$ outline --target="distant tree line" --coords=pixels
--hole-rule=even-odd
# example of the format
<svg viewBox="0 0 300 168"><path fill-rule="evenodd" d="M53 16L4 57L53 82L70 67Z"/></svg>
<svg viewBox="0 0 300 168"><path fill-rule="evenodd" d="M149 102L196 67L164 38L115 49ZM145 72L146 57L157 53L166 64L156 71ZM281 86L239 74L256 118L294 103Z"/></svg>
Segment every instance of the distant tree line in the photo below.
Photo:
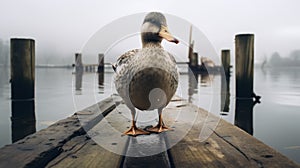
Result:
<svg viewBox="0 0 300 168"><path fill-rule="evenodd" d="M278 52L274 52L271 56L268 62L268 66L269 65L273 67L277 67L292 66L299 66L300 68L300 50L295 50L291 52L288 57L281 57L279 53Z"/></svg>

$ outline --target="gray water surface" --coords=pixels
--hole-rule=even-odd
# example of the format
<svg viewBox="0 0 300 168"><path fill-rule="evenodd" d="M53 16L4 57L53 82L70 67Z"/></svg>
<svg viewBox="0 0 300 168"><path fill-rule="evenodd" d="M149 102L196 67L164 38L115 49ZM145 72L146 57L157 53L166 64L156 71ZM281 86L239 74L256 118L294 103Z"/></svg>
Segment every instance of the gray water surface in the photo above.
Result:
<svg viewBox="0 0 300 168"><path fill-rule="evenodd" d="M264 69L256 68L254 73L255 77L254 82L255 93L262 96L260 104L253 105L253 121L246 121L253 125L253 135L260 140L297 162L300 163L300 83L300 68L290 68L274 69L268 68ZM106 69L104 76L104 81L99 87L98 74L94 73L84 73L82 77L82 88L75 90L76 79L72 69L44 69L36 68L36 92L35 103L36 131L45 128L57 121L72 115L75 111L80 110L101 100L116 92L112 80L113 73L110 69ZM195 78L187 73L180 74L180 84L177 93L180 96L195 104L232 123L235 123L235 110L236 100L234 92L235 85L233 77L230 78L230 83L229 87L230 97L228 107L228 111L221 109L221 78L219 75L211 76L207 76L200 75ZM1 67L0 76L0 147L12 142L11 115L10 84L9 83L9 69Z"/></svg>

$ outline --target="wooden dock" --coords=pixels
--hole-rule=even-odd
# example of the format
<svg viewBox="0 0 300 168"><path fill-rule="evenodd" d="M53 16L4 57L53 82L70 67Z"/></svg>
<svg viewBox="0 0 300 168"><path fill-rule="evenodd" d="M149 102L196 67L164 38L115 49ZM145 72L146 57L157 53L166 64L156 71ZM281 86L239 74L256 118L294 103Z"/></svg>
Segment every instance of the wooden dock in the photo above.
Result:
<svg viewBox="0 0 300 168"><path fill-rule="evenodd" d="M119 96L113 94L112 96L90 107L76 113L70 117L62 120L40 131L14 143L6 146L0 149L0 167L109 167L256 167L260 168L265 167L279 168L300 167L300 166L235 126L217 117L207 117L209 113L206 111L177 97L173 99L163 113L167 125L173 129L164 133L147 135L132 137L122 135L122 132L130 126L130 121L125 116L131 113L122 102ZM210 136L202 141L198 141L200 132L204 127L211 132ZM144 155L146 152L153 152L153 155ZM101 131L101 136L97 136L97 131ZM107 144L98 145L99 141ZM159 153L155 152L156 149L162 150ZM104 141L98 138L109 138ZM191 118L194 122L188 122ZM179 135L184 135L181 139Z"/></svg>

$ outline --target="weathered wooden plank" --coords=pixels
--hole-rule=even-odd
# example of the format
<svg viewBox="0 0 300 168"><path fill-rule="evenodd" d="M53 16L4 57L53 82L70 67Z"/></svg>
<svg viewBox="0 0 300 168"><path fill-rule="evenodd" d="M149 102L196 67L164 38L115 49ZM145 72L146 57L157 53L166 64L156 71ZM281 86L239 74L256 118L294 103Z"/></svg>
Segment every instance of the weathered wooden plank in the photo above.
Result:
<svg viewBox="0 0 300 168"><path fill-rule="evenodd" d="M166 167L170 167L168 156L166 150L166 145L161 137L157 134L148 135L135 137L131 137L123 135L124 131L129 128L131 121L131 115L129 109L124 104L120 104L100 122L90 130L87 133L91 139L86 142L84 137L81 138L82 140L73 139L63 147L64 152L62 153L48 164L47 167L83 167L81 166L90 167L142 167L140 166L155 167L159 166ZM147 152L152 149L150 152L151 155L147 155ZM155 148L159 150L160 152L156 152ZM141 123L137 124L141 126Z"/></svg>
<svg viewBox="0 0 300 168"><path fill-rule="evenodd" d="M46 167L65 168L72 167L119 167L121 164L123 156L119 155L107 150L94 141L88 136L87 135L83 135L75 138L70 141L63 146L62 148L64 152L63 152L57 157L50 162L48 164Z"/></svg>
<svg viewBox="0 0 300 168"><path fill-rule="evenodd" d="M166 148L164 141L158 134L145 135L134 137L128 136L124 136L123 132L130 127L131 121L131 114L129 109L123 104L121 104L111 113L105 118L107 122L103 122L103 121L93 128L92 130L96 136L94 138L97 142L101 142L107 149L116 153L124 155L121 167L141 167L145 166L150 167L168 167L169 163L167 153L160 148ZM144 123L138 120L137 125L141 127L141 128L145 128L147 125L156 124L152 122ZM117 145L111 146L112 143ZM140 112L142 113L148 113L146 112ZM139 115L145 115L141 114Z"/></svg>
<svg viewBox="0 0 300 168"><path fill-rule="evenodd" d="M127 151L127 156L125 157L123 167L134 167L132 168L139 167L172 167L172 162L168 153L167 150L169 146L169 142L167 136L168 135L165 131L164 133L147 135L135 137L130 137L130 140ZM173 123L176 123L178 118L180 114L180 109L179 112L176 106L182 107L186 105L186 102L182 102L181 98L175 95L172 99L172 104L176 105L175 107L169 106L163 111L164 121L167 126L170 126L171 130L168 132L172 132L176 129ZM156 122L140 123L142 125L148 127L151 125L157 125L157 120ZM180 140L181 136L184 136L184 134L176 134L180 138L176 138L174 143ZM187 117L182 120L188 121L192 119ZM188 116L193 118L193 115ZM181 129L177 131L182 131ZM143 112L146 113L148 112Z"/></svg>
<svg viewBox="0 0 300 168"><path fill-rule="evenodd" d="M172 165L176 167L300 167L287 158L261 142L235 126L217 117L209 116L209 121L206 121L208 113L204 110L199 108L189 103L187 106L179 106L185 114L189 111L197 111L198 115L194 123L188 123L180 124L178 122L174 132L168 132L168 137L169 141L178 138L177 135L179 131L186 130L193 124L192 128L184 138L169 150L169 153L172 161ZM208 131L212 131L212 134L205 140L200 143L199 136L200 132L204 127L205 122L205 127ZM217 127L214 129L215 122L219 122Z"/></svg>
<svg viewBox="0 0 300 168"><path fill-rule="evenodd" d="M65 168L70 167L120 167L123 161L123 156L127 148L128 136L124 136L120 130L124 130L130 123L127 122L128 119L122 121L123 116L118 111L123 108L124 105L119 105L121 106L116 108L105 117L105 119L100 122L88 131L87 134L73 139L67 143L62 147L64 151L57 157L50 162L46 167L54 167L58 168L61 167Z"/></svg>
<svg viewBox="0 0 300 168"><path fill-rule="evenodd" d="M190 104L186 104L185 106L179 105L175 105L181 109L183 114L188 115L193 115L189 112L193 112L197 114L194 121L190 122L183 122L180 118L175 124L175 131L171 132L168 132L168 138L169 142L173 144L172 140L173 141L177 141L175 140L178 139L178 134L184 134L186 130L186 136L184 136L182 140L173 146L169 151L172 158L173 165L176 167L224 167L228 166L227 161L229 159L225 159L225 153L219 151L221 150L220 146L225 147L222 143L210 136L206 142L200 142L199 137L200 132L206 119L208 114L205 113L201 110L194 106ZM244 158L238 155L237 159L244 162ZM226 153L228 150L226 148Z"/></svg>
<svg viewBox="0 0 300 168"><path fill-rule="evenodd" d="M84 135L87 129L89 129L99 121L116 106L116 101L120 101L117 98L111 97L88 108L77 113L78 114L67 118L68 119L61 120L45 129L40 131L21 140L15 143L4 147L0 149L0 167L39 167L44 166L50 161L57 156L63 151L62 146L67 142L73 138L79 136ZM81 118L81 121L78 120L78 117Z"/></svg>
<svg viewBox="0 0 300 168"><path fill-rule="evenodd" d="M280 168L284 167L287 168L292 167L290 168L300 167L300 166L295 163L289 159L272 148L268 146L252 136L248 134L242 130L223 120L221 120L218 126L214 132L216 135L225 141L236 149L246 157L244 158L248 158L249 162L253 163L258 167L267 167Z"/></svg>

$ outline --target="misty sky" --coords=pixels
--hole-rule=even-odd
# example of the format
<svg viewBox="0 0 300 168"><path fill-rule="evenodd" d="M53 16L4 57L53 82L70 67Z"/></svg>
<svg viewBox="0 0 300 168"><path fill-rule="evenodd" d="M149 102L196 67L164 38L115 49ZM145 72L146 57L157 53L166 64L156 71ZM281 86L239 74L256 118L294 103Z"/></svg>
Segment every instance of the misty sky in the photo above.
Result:
<svg viewBox="0 0 300 168"><path fill-rule="evenodd" d="M119 18L130 15L152 11L158 11L181 18L191 23L199 29L209 40L217 53L224 48L234 49L234 36L239 33L255 33L255 38L256 62L260 62L265 55L270 56L273 52L277 51L283 56L287 56L293 50L300 49L300 24L299 20L300 12L300 0L294 0L201 0L190 1L166 0L108 0L106 1L94 0L87 1L79 0L0 0L0 38L6 40L12 37L32 37L36 40L37 48L37 61L44 56L53 54L58 55L64 59L72 57L75 52L80 52L93 35L106 25ZM169 25L170 31L176 36L184 36L180 33L188 34L188 28L179 33L173 25ZM124 25L120 25L120 30L134 25L129 22ZM138 19L137 24L143 21ZM135 45L139 46L139 40ZM111 33L118 31L114 29ZM47 51L50 47L51 51Z"/></svg>

